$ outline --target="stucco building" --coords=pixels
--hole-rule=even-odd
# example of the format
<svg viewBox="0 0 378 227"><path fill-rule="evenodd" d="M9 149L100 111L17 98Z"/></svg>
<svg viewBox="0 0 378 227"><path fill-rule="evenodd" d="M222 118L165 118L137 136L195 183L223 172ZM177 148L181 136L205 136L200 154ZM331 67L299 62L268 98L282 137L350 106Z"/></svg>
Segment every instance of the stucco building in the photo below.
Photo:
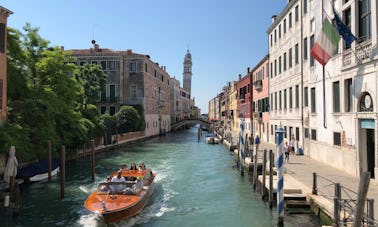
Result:
<svg viewBox="0 0 378 227"><path fill-rule="evenodd" d="M0 6L0 124L1 124L6 121L7 107L7 19L13 12L5 8Z"/></svg>

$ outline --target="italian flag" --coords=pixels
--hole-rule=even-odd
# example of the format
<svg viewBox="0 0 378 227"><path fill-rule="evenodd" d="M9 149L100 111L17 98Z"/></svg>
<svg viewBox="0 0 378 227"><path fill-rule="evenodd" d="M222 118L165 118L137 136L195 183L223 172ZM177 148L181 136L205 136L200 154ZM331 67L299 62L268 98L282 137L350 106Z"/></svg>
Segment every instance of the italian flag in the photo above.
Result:
<svg viewBox="0 0 378 227"><path fill-rule="evenodd" d="M312 57L314 57L318 62L324 66L334 54L336 50L339 40L339 35L336 29L327 18L323 21L322 29L316 40L316 41L310 53Z"/></svg>

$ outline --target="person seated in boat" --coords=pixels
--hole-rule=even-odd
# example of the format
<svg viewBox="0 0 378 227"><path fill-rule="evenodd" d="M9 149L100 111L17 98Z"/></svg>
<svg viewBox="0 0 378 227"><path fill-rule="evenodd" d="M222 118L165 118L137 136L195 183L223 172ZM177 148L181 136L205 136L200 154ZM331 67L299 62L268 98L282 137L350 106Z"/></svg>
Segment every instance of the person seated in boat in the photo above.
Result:
<svg viewBox="0 0 378 227"><path fill-rule="evenodd" d="M146 167L144 163L142 162L139 166L139 170L146 170Z"/></svg>
<svg viewBox="0 0 378 227"><path fill-rule="evenodd" d="M124 164L121 166L121 170L126 170L124 171L128 170L127 166L128 165Z"/></svg>
<svg viewBox="0 0 378 227"><path fill-rule="evenodd" d="M143 178L142 176L138 176L136 182L133 186L134 191L136 194L140 194L139 193L142 189L144 185L143 182Z"/></svg>
<svg viewBox="0 0 378 227"><path fill-rule="evenodd" d="M111 182L126 182L125 178L122 176L122 172L120 169L117 173L117 175L112 177Z"/></svg>
<svg viewBox="0 0 378 227"><path fill-rule="evenodd" d="M136 164L137 163L132 163L130 169L131 170L138 170Z"/></svg>

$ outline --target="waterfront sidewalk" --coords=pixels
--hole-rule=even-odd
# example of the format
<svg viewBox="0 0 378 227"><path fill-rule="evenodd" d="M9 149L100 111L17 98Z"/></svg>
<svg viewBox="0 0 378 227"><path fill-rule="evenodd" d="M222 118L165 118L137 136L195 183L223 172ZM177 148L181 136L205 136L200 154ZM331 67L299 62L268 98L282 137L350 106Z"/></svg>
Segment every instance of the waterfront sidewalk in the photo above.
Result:
<svg viewBox="0 0 378 227"><path fill-rule="evenodd" d="M324 177L331 181L335 183L340 183L341 186L349 189L357 193L359 185L359 178L351 175L339 169L337 169L329 165L313 159L311 159L307 156L301 155L290 155L289 163L284 163L284 176L289 175L304 185L302 189L303 194L312 194L313 178L313 172L315 172L322 177ZM370 183L367 197L374 200L376 205L377 203L378 199L378 183L374 179L370 179ZM334 195L334 185L330 185L327 189L325 183L327 181L320 178L318 180L318 186L321 191L319 195L325 194L330 197ZM267 149L268 150L272 149L276 157L276 149L275 145L270 143L262 142L260 145L259 150ZM374 211L374 216L376 220L378 217L378 207ZM351 196L354 196L354 193L348 191ZM342 198L344 198L344 194L342 191ZM331 200L332 204L334 202ZM332 198L328 198L329 200ZM378 205L374 206L377 207Z"/></svg>

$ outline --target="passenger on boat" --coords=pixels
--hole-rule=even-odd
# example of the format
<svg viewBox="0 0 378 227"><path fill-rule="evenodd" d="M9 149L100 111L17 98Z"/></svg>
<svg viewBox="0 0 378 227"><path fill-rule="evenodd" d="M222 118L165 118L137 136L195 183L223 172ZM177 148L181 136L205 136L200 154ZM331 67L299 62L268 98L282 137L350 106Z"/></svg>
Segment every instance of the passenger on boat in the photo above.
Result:
<svg viewBox="0 0 378 227"><path fill-rule="evenodd" d="M121 168L121 170L127 170L128 169L126 164L123 164Z"/></svg>
<svg viewBox="0 0 378 227"><path fill-rule="evenodd" d="M130 169L131 170L137 170L137 168L136 163L132 163Z"/></svg>
<svg viewBox="0 0 378 227"><path fill-rule="evenodd" d="M144 185L143 184L143 178L142 176L138 176L136 182L134 186L133 184L134 190L134 192L137 194L141 191Z"/></svg>
<svg viewBox="0 0 378 227"><path fill-rule="evenodd" d="M143 162L139 165L139 169L142 170L146 170L146 167L144 163Z"/></svg>
<svg viewBox="0 0 378 227"><path fill-rule="evenodd" d="M111 182L126 182L125 178L122 176L122 172L120 169L117 174L117 176L113 176L111 180Z"/></svg>

